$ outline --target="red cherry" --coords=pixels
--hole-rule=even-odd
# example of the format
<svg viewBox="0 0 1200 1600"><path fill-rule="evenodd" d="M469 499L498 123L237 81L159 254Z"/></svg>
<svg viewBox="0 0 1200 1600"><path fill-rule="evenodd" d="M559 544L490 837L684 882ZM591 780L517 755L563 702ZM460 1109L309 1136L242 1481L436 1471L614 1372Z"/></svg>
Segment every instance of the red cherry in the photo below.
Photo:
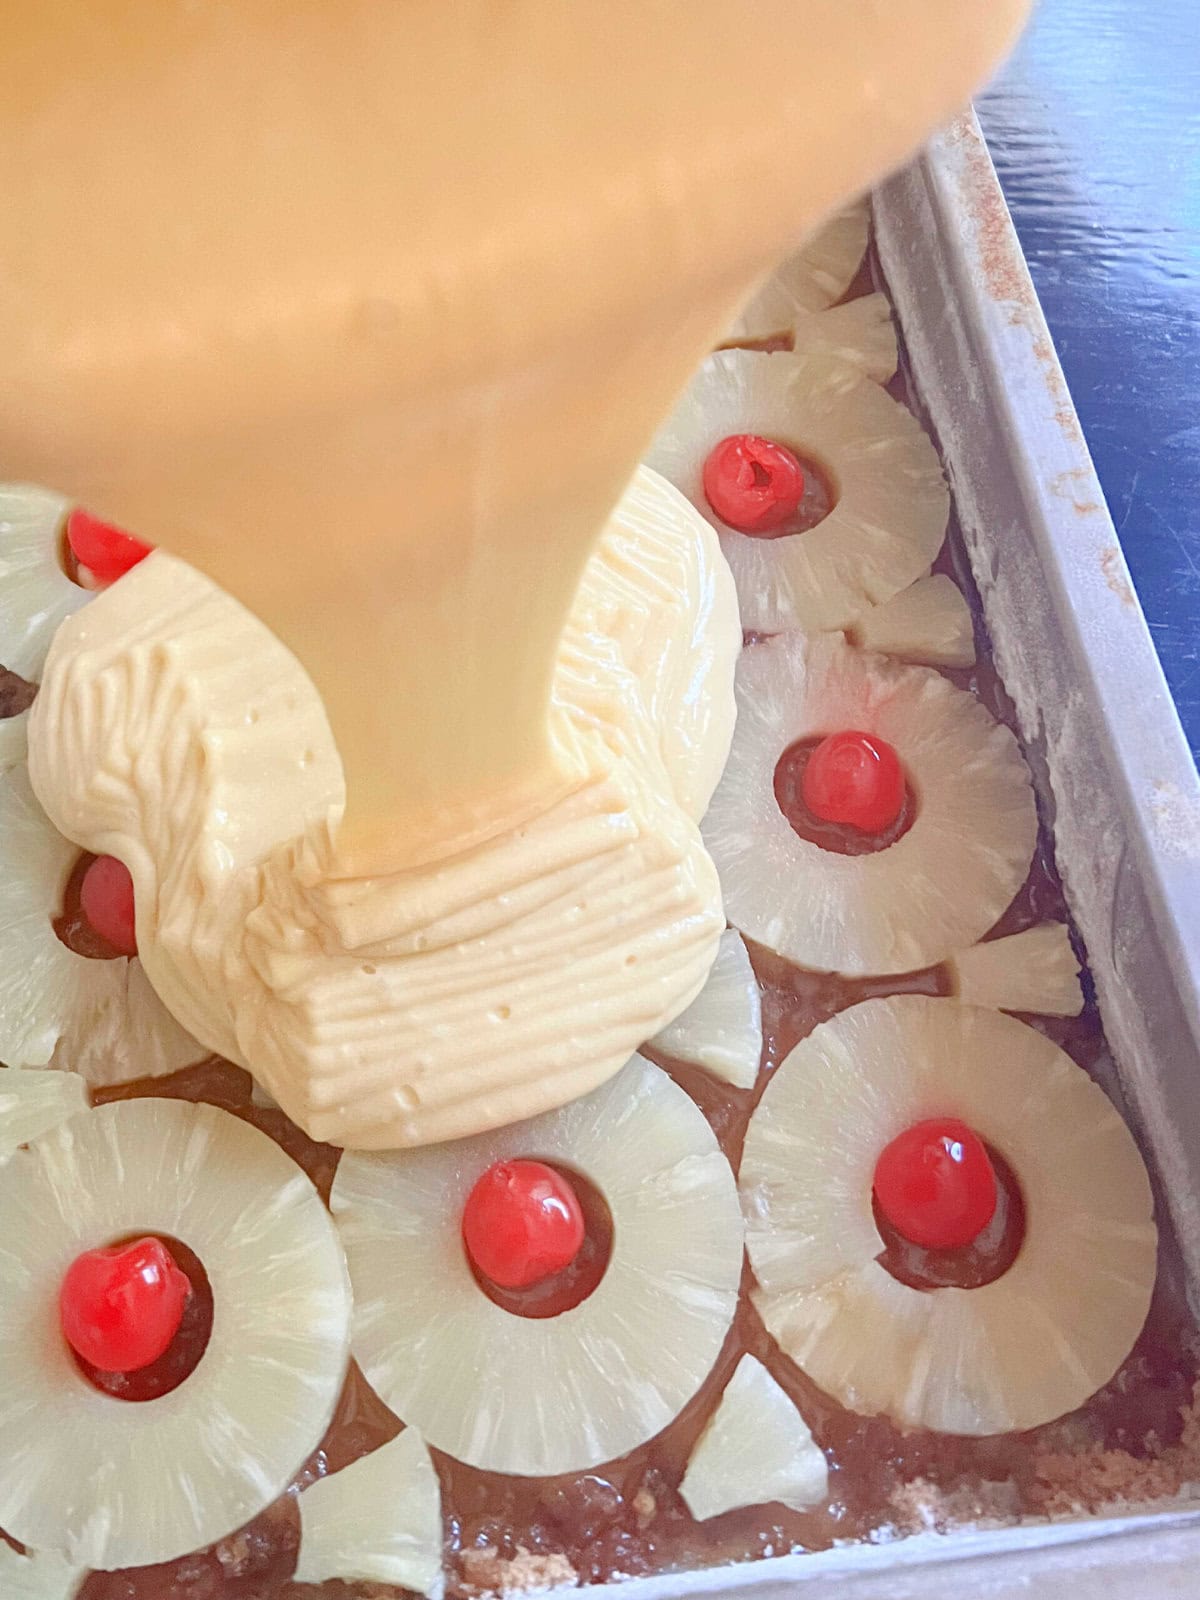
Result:
<svg viewBox="0 0 1200 1600"><path fill-rule="evenodd" d="M151 553L153 547L100 520L81 508L75 508L68 515L66 527L67 539L77 561L90 572L101 585L111 584Z"/></svg>
<svg viewBox="0 0 1200 1600"><path fill-rule="evenodd" d="M882 832L896 822L904 805L906 787L904 771L895 750L883 740L862 732L848 731L828 735L813 750L801 781L802 800L813 816L869 834Z"/></svg>
<svg viewBox="0 0 1200 1600"><path fill-rule="evenodd" d="M726 437L713 448L704 464L702 478L705 496L716 515L731 527L748 534L771 534L794 516L805 494L805 473L796 455L784 446L757 435L743 434Z"/></svg>
<svg viewBox="0 0 1200 1600"><path fill-rule="evenodd" d="M505 1289L524 1288L560 1272L574 1261L584 1241L584 1220L576 1194L567 1180L549 1166L531 1159L495 1163L476 1181L463 1211L462 1230L468 1256L482 1275Z"/></svg>
<svg viewBox="0 0 1200 1600"><path fill-rule="evenodd" d="M130 956L137 954L133 882L130 873L123 863L111 856L99 856L88 865L80 886L80 905L84 915L94 931L120 954Z"/></svg>
<svg viewBox="0 0 1200 1600"><path fill-rule="evenodd" d="M928 1249L951 1249L969 1244L990 1223L997 1205L997 1182L984 1144L968 1125L955 1118L937 1118L915 1124L889 1143L878 1158L874 1176L874 1194L882 1213L897 1231L910 1242Z"/></svg>
<svg viewBox="0 0 1200 1600"><path fill-rule="evenodd" d="M60 1288L60 1321L66 1340L81 1359L99 1371L126 1373L140 1370L158 1360L169 1348L179 1329L192 1285L161 1241L148 1236L128 1244L84 1252L70 1265Z"/></svg>

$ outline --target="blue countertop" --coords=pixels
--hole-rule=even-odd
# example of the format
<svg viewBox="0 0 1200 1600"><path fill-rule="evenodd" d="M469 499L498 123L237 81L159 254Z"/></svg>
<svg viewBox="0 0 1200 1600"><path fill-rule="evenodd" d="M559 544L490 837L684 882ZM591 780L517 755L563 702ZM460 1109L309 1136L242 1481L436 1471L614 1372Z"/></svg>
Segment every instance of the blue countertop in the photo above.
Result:
<svg viewBox="0 0 1200 1600"><path fill-rule="evenodd" d="M1017 54L977 108L1158 650L1194 755L1200 756L1200 0L1044 0Z"/></svg>

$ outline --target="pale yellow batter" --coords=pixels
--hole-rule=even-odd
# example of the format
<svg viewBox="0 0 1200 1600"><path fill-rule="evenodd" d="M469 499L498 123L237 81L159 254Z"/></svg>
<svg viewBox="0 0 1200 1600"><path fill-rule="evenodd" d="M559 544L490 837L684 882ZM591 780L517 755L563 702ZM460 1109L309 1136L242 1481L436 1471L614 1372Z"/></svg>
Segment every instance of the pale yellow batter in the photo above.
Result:
<svg viewBox="0 0 1200 1600"><path fill-rule="evenodd" d="M344 999L362 1025L331 1067L318 1065L347 960L369 979L352 912L364 883L404 886L370 897L368 944L390 945L428 922L430 886L451 875L463 920L454 982L467 992L473 931L497 921L494 852L523 861L512 892L543 878L566 814L589 829L610 812L607 783L626 784L619 803L652 856L695 805L660 774L656 796L627 750L581 753L576 702L554 709L569 650L562 631L591 548L652 430L694 364L769 264L832 207L896 161L960 101L1013 34L1023 0L512 0L488 4L457 0L6 0L0 56L1 344L9 400L0 407L4 473L46 482L190 562L249 607L302 662L323 703L345 774L346 812L337 834L274 779L307 750L268 746L253 733L214 750L204 719L137 723L131 634L180 675L179 707L218 698L171 655L187 575L150 562L133 602L103 597L56 647L31 729L31 773L50 814L80 842L101 849L108 823L88 771L61 758L56 729L74 717L81 752L100 749L81 717L93 658L114 665L108 708L162 780L133 778L136 818L122 823L121 846L139 887L139 937L149 973L184 1022L221 1012L221 1035L308 1125L351 1142L442 1138L559 1102L617 1066L648 1018L687 1003L716 947L720 899L710 865L678 843L673 906L655 912L652 941L664 977L655 1008L615 963L624 911L605 922L580 879L572 967L596 976L596 1014L544 1012L545 1051L527 1056L519 1095L489 1032L459 1041L461 1074L426 1044L456 1013L438 1010L436 983ZM210 760L232 833L277 853L228 864L216 847L202 858L214 884L167 880L185 768ZM197 906L245 870L256 883L235 957L213 948L169 979L168 927L199 929ZM229 649L218 665L239 705L254 700L258 657ZM705 693L728 697L718 622L712 619ZM569 948L556 934L527 961L547 986ZM591 687L606 694L609 649L597 645ZM666 723L633 715L661 749ZM290 940L305 943L302 982ZM292 851L279 854L282 811Z"/></svg>
<svg viewBox="0 0 1200 1600"><path fill-rule="evenodd" d="M433 863L357 874L344 867L332 842L345 799L341 766L321 702L296 660L257 619L193 568L157 552L67 622L55 640L37 701L30 773L63 832L127 863L134 877L139 949L152 983L177 1017L210 1047L251 1067L293 1117L317 1137L362 1148L421 1143L513 1121L583 1093L617 1070L641 1042L686 1006L704 982L724 926L717 876L696 828L722 770L734 723L733 668L741 641L733 583L712 529L671 485L642 468L588 563L559 648L549 722L571 789L518 826Z"/></svg>

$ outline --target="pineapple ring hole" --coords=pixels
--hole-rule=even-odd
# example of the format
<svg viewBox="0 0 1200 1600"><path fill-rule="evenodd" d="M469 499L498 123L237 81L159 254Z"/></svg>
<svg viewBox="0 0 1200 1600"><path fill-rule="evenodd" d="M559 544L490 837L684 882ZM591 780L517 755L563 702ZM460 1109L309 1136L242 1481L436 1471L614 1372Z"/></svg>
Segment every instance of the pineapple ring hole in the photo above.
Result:
<svg viewBox="0 0 1200 1600"><path fill-rule="evenodd" d="M192 1291L185 1306L180 1326L170 1346L158 1360L145 1367L129 1373L108 1373L93 1367L67 1346L76 1367L92 1387L115 1399L139 1403L153 1401L174 1391L196 1370L207 1348L213 1328L214 1304L212 1288L202 1261L185 1243L173 1237L143 1230L108 1242L118 1247L139 1238L154 1237L160 1241L189 1280Z"/></svg>
<svg viewBox="0 0 1200 1600"><path fill-rule="evenodd" d="M1004 1276L1019 1257L1026 1233L1026 1208L1019 1180L1013 1168L992 1145L984 1144L996 1178L997 1204L991 1221L969 1244L949 1249L928 1249L905 1238L886 1217L873 1195L872 1202L875 1226L884 1248L875 1259L892 1277L908 1287L923 1291L952 1288L968 1290L982 1288Z"/></svg>
<svg viewBox="0 0 1200 1600"><path fill-rule="evenodd" d="M830 852L852 856L871 854L886 850L906 834L915 822L918 812L918 799L910 776L906 773L905 797L898 817L889 827L876 834L867 834L840 823L825 821L810 812L802 797L804 774L813 752L827 735L817 734L794 741L780 756L774 771L774 793L781 812L795 833L802 839Z"/></svg>
<svg viewBox="0 0 1200 1600"><path fill-rule="evenodd" d="M524 1158L539 1160L566 1179L574 1191L583 1216L584 1226L583 1242L574 1260L560 1272L527 1287L514 1289L505 1288L491 1281L478 1270L464 1246L464 1254L473 1277L483 1294L494 1304L516 1316L535 1319L546 1319L556 1317L579 1306L595 1292L606 1274L613 1250L614 1228L611 1210L602 1192L586 1175L560 1162L534 1155Z"/></svg>
<svg viewBox="0 0 1200 1600"><path fill-rule="evenodd" d="M88 959L101 960L127 959L124 952L117 949L92 926L83 911L81 897L83 879L96 856L88 852L81 852L70 873L64 887L61 908L51 919L55 934L64 945L75 954Z"/></svg>

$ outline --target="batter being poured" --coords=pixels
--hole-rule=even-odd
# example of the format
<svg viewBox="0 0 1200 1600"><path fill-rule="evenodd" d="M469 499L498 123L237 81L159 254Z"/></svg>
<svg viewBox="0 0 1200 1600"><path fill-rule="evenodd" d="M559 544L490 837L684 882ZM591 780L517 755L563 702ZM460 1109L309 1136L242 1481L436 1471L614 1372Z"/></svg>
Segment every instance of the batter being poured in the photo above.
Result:
<svg viewBox="0 0 1200 1600"><path fill-rule="evenodd" d="M695 827L721 771L732 727L737 608L708 524L636 460L673 395L772 261L834 206L894 162L959 101L1010 36L1022 6L919 0L883 7L819 0L542 5L255 1L239 6L49 0L6 17L0 172L9 201L0 320L11 404L0 417L6 472L52 485L159 548L59 630L32 717L29 773L53 822L86 849L121 859L133 874L137 947L152 982L175 1015L209 1047L248 1066L310 1133L342 1145L395 1146L454 1137L560 1105L610 1075L701 988L724 924L717 878Z"/></svg>

